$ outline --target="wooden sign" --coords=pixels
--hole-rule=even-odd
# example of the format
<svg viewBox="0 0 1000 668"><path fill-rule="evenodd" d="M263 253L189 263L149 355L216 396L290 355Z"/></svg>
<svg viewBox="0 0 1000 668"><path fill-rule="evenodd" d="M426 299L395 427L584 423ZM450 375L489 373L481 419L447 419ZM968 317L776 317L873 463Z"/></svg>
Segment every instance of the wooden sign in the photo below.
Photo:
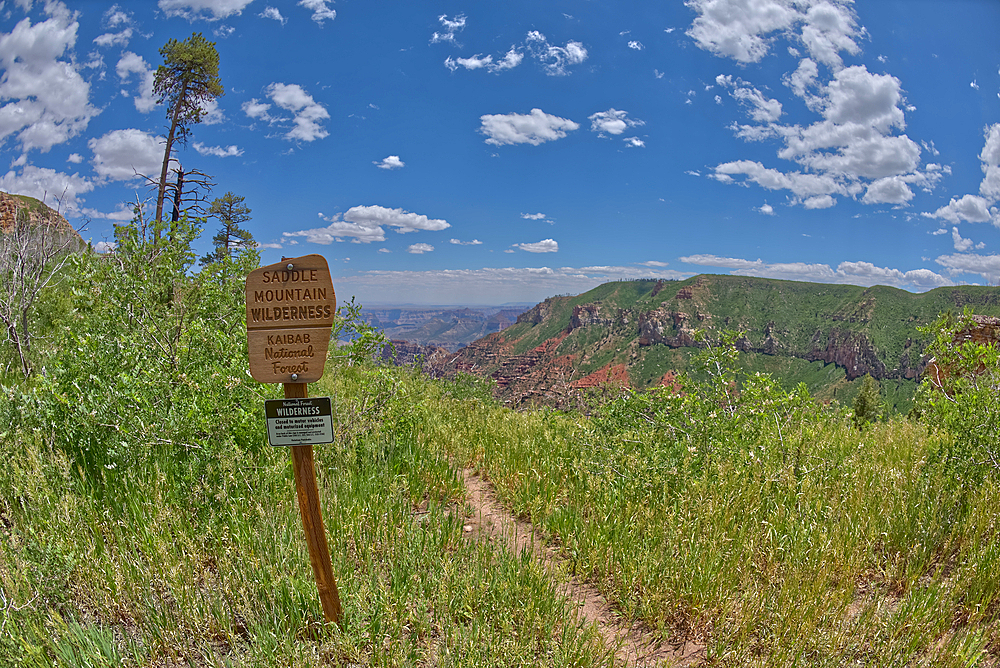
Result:
<svg viewBox="0 0 1000 668"><path fill-rule="evenodd" d="M283 382L285 402L265 402L269 434L272 444L289 445L303 527L324 616L327 621L342 624L342 609L331 561L322 518L312 447L313 442L331 442L332 437L330 398L309 401L306 383L319 380L323 375L332 324L336 313L336 299L326 258L314 254L282 261L253 271L247 277L245 290L248 343L251 375L256 381L268 383ZM313 421L313 417L322 423L319 429Z"/></svg>
<svg viewBox="0 0 1000 668"><path fill-rule="evenodd" d="M246 315L251 375L257 381L266 383L289 382L304 383L319 380L323 374L330 338L331 327L336 314L336 298L328 264L323 256L315 254L289 259L254 270L246 279Z"/></svg>

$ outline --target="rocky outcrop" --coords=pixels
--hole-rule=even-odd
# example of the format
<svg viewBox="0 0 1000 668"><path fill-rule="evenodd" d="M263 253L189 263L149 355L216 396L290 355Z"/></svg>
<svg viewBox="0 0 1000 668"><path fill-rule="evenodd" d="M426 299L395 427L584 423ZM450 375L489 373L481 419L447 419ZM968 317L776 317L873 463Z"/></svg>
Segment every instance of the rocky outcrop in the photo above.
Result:
<svg viewBox="0 0 1000 668"><path fill-rule="evenodd" d="M416 364L420 364L422 368L429 371L435 376L440 375L432 370L443 368L449 357L455 356L446 349L436 346L416 344L400 340L392 340L390 345L384 346L380 356L383 361L387 361L399 366L410 366Z"/></svg>
<svg viewBox="0 0 1000 668"><path fill-rule="evenodd" d="M821 331L817 331L813 338L813 346L804 358L809 361L821 361L843 367L849 380L869 375L876 379L886 378L886 367L865 335L857 332L845 331L834 328L825 337ZM826 339L825 345L821 342Z"/></svg>
<svg viewBox="0 0 1000 668"><path fill-rule="evenodd" d="M662 344L671 347L694 347L700 345L694 340L696 328L691 325L691 316L683 312L667 310L663 308L639 313L637 317L638 331L638 345L643 346Z"/></svg>
<svg viewBox="0 0 1000 668"><path fill-rule="evenodd" d="M76 252L86 248L86 244L78 233L62 215L39 201L29 197L12 195L0 191L0 233L8 233L14 228L19 212L26 212L30 226L37 227L47 225L51 226L45 235L55 233L56 246L70 252Z"/></svg>
<svg viewBox="0 0 1000 668"><path fill-rule="evenodd" d="M525 323L535 325L539 324L548 317L551 311L551 307L550 300L547 299L528 310L520 314L517 318L516 323Z"/></svg>
<svg viewBox="0 0 1000 668"><path fill-rule="evenodd" d="M632 319L633 313L628 309L617 309L596 303L574 306L569 325L569 331L583 327L598 326L610 327L617 326L627 326Z"/></svg>
<svg viewBox="0 0 1000 668"><path fill-rule="evenodd" d="M972 315L972 325L956 333L955 342L959 344L970 342L980 345L987 345L1000 346L1000 318L995 317ZM927 364L924 372L934 383L938 388L942 387L944 381L952 373L947 366L940 365L932 358ZM982 364L980 370L973 373L980 373L982 369Z"/></svg>

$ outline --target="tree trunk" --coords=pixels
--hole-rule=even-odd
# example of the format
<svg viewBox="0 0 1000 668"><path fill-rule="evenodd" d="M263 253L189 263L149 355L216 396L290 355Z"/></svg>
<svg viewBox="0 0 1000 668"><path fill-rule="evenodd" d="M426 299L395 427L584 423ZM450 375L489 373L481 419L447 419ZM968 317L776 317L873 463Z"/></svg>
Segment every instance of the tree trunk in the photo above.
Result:
<svg viewBox="0 0 1000 668"><path fill-rule="evenodd" d="M154 222L154 242L158 242L160 237L160 229L159 225L162 218L167 176L170 158L181 111L186 93L187 84L184 83L176 102L166 143L158 188L157 203Z"/></svg>

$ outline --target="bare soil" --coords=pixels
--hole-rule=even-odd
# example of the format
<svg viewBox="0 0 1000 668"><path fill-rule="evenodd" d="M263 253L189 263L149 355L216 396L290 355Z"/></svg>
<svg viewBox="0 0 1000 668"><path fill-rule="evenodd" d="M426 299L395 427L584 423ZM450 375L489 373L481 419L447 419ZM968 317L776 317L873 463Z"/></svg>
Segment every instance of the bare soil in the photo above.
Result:
<svg viewBox="0 0 1000 668"><path fill-rule="evenodd" d="M492 485L473 469L462 469L461 475L468 493L468 503L471 509L465 525L466 534L475 539L505 545L509 551L519 554L526 550L536 558L553 580L558 592L573 606L578 617L587 624L594 624L609 648L615 648L616 664L628 667L663 665L674 666L690 666L704 663L706 656L705 645L682 639L662 642L653 631L640 622L627 623L596 587L574 576L568 575L567 560L546 543L544 536L530 523L519 520L500 503Z"/></svg>

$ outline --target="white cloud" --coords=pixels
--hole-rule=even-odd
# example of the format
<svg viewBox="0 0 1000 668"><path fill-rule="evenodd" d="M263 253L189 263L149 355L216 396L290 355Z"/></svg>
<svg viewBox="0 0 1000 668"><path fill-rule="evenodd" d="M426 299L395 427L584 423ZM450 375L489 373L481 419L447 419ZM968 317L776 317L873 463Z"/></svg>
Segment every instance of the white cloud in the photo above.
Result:
<svg viewBox="0 0 1000 668"><path fill-rule="evenodd" d="M547 216L543 213L527 214L523 213L519 215L522 219L531 220L546 220Z"/></svg>
<svg viewBox="0 0 1000 668"><path fill-rule="evenodd" d="M381 169L392 170L401 168L405 166L405 164L397 155L390 155L380 161L375 161L372 163L376 165Z"/></svg>
<svg viewBox="0 0 1000 668"><path fill-rule="evenodd" d="M283 237L290 239L303 236L309 243L328 244L349 239L355 243L381 242L385 240L384 226L395 227L398 233L407 233L421 230L430 231L439 231L450 227L449 223L440 219L430 219L426 216L407 212L401 209L389 209L384 206L354 206L343 214L331 218L321 217L332 223L327 227L310 229L283 233Z"/></svg>
<svg viewBox="0 0 1000 668"><path fill-rule="evenodd" d="M214 125L222 123L226 120L225 115L219 107L217 99L210 99L203 102L201 106L202 112L202 123L206 125Z"/></svg>
<svg viewBox="0 0 1000 668"><path fill-rule="evenodd" d="M964 221L973 223L990 222L994 219L994 212L989 209L990 201L975 195L968 194L958 199L953 198L949 203L930 214L924 214L929 216L943 219L954 224Z"/></svg>
<svg viewBox="0 0 1000 668"><path fill-rule="evenodd" d="M949 204L941 207L932 213L923 213L924 216L943 219L953 224L957 224L962 221L977 223L982 222L992 222L995 226L1000 227L1000 210L994 205L1000 197L1000 123L984 128L984 147L978 156L984 173L984 178L980 185L980 196L967 194L959 198L952 198ZM939 177L939 172L935 170L935 176Z"/></svg>
<svg viewBox="0 0 1000 668"><path fill-rule="evenodd" d="M200 142L194 142L193 147L200 155L209 155L217 157L238 157L243 155L243 150L239 148L235 145L231 145L226 147L218 146L207 146Z"/></svg>
<svg viewBox="0 0 1000 668"><path fill-rule="evenodd" d="M430 219L426 216L408 212L400 208L392 209L376 205L371 206L355 206L348 210L343 216L345 220L352 222L379 225L385 225L397 228L396 232L403 233L414 232L419 230L430 231L440 231L451 226L444 219Z"/></svg>
<svg viewBox="0 0 1000 668"><path fill-rule="evenodd" d="M623 139L627 147L634 148L639 148L645 146L645 142L637 137L630 137Z"/></svg>
<svg viewBox="0 0 1000 668"><path fill-rule="evenodd" d="M952 227L952 234L953 243L955 251L965 252L971 249L981 249L985 247L984 243L975 244L971 239L961 237L957 227Z"/></svg>
<svg viewBox="0 0 1000 668"><path fill-rule="evenodd" d="M382 227L363 222L359 223L341 220L333 220L329 226L322 228L318 228L282 233L283 237L290 243L294 242L296 237L303 237L307 242L324 245L328 245L334 242L341 242L348 238L354 243L362 243L381 242L385 241L384 231Z"/></svg>
<svg viewBox="0 0 1000 668"><path fill-rule="evenodd" d="M268 114L272 104L261 102L255 98L241 104L241 108L247 116L253 119L266 121L271 123L277 120Z"/></svg>
<svg viewBox="0 0 1000 668"><path fill-rule="evenodd" d="M774 215L774 210L772 206L766 203L757 208L756 210L763 214L768 215Z"/></svg>
<svg viewBox="0 0 1000 668"><path fill-rule="evenodd" d="M519 66L523 59L523 55L513 45L502 59L493 64L489 68L491 72L498 72L507 70Z"/></svg>
<svg viewBox="0 0 1000 668"><path fill-rule="evenodd" d="M650 260L652 261L648 261L637 263L642 266L653 267L664 267L669 266L669 263L660 261L656 261Z"/></svg>
<svg viewBox="0 0 1000 668"><path fill-rule="evenodd" d="M835 70L842 67L841 50L855 56L861 49L854 40L864 35L864 28L858 29L855 16L848 3L841 2L821 0L813 3L806 12L805 21L800 38L813 58Z"/></svg>
<svg viewBox="0 0 1000 668"><path fill-rule="evenodd" d="M310 142L327 137L330 133L319 123L330 117L324 106L317 102L300 86L296 84L272 83L267 87L266 92L275 105L292 113L294 126L285 134L285 139ZM261 112L261 104L254 100L249 108L244 104L244 112L250 115L251 111L258 114L255 118L265 118L261 114L267 114L266 106Z"/></svg>
<svg viewBox="0 0 1000 668"><path fill-rule="evenodd" d="M99 110L89 103L90 88L72 61L61 59L68 49L75 45L78 27L77 14L69 11L63 3L50 1L44 6L49 18L33 25L29 18L21 19L10 33L0 34L0 103L7 102L0 109L0 142L15 134L23 152L38 149L44 152L82 132Z"/></svg>
<svg viewBox="0 0 1000 668"><path fill-rule="evenodd" d="M132 14L123 8L118 4L114 4L105 13L103 19L104 25L111 28L115 28L121 25L130 25L132 22Z"/></svg>
<svg viewBox="0 0 1000 668"><path fill-rule="evenodd" d="M645 48L643 44L639 42L631 39L628 43L628 48L636 50L642 50Z"/></svg>
<svg viewBox="0 0 1000 668"><path fill-rule="evenodd" d="M460 241L462 240L452 238L449 243L456 245L482 245L482 242L477 239L473 239L472 241Z"/></svg>
<svg viewBox="0 0 1000 668"><path fill-rule="evenodd" d="M443 32L434 32L430 41L431 43L448 42L455 43L455 35L463 30L466 24L466 18L464 14L460 14L451 19L444 15L440 15L438 19L443 28Z"/></svg>
<svg viewBox="0 0 1000 668"><path fill-rule="evenodd" d="M258 15L259 17L278 21L281 25L285 25L287 22L287 18L281 15L280 11L276 8L271 6L266 6L264 10Z"/></svg>
<svg viewBox="0 0 1000 668"><path fill-rule="evenodd" d="M364 271L352 276L340 276L337 283L338 292L357 295L362 304L383 299L385 294L392 294L394 300L412 303L447 304L469 304L490 303L500 293L505 300L535 303L554 294L579 294L609 281L621 279L649 278L684 279L692 273L631 265L632 266L576 267L493 267L474 269L418 271L398 271L386 270Z"/></svg>
<svg viewBox="0 0 1000 668"><path fill-rule="evenodd" d="M826 87L817 82L818 71L814 62L805 59L785 82L823 119L810 125L779 125L780 105L773 106L755 89L729 76L719 76L716 83L733 89L733 96L749 106L751 116L763 125L732 125L736 135L750 142L779 137L785 145L776 153L779 158L797 163L804 171L785 172L742 161L719 164L714 178L727 183L735 182L726 176L743 172L761 186L771 189L790 189L795 196L793 202L813 209L834 206L836 196L860 197L863 203L905 205L914 197L910 187L914 185L930 191L943 176L943 170L936 167L920 171L920 146L905 135L892 134L906 127L901 107L904 103L899 80L889 75L870 74L864 66L840 68Z"/></svg>
<svg viewBox="0 0 1000 668"><path fill-rule="evenodd" d="M77 174L70 175L47 168L40 168L33 165L25 165L19 173L12 170L0 177L0 191L33 197L64 214L79 212L80 203L79 196L94 189L94 182Z"/></svg>
<svg viewBox="0 0 1000 668"><path fill-rule="evenodd" d="M484 69L492 73L499 73L517 67L523 61L524 55L513 45L508 52L500 59L495 61L492 55L482 56L478 54L469 58L454 58L449 55L444 62L445 66L452 72L456 71L460 66L468 70Z"/></svg>
<svg viewBox="0 0 1000 668"><path fill-rule="evenodd" d="M199 19L204 19L212 21L226 18L233 15L238 15L254 0L159 0L158 7L169 17L180 17L192 21Z"/></svg>
<svg viewBox="0 0 1000 668"><path fill-rule="evenodd" d="M1000 255L954 254L937 257L935 261L946 268L951 274L956 275L964 273L978 274L991 283L1000 282Z"/></svg>
<svg viewBox="0 0 1000 668"><path fill-rule="evenodd" d="M454 72L460 66L468 70L484 69L491 65L493 60L492 55L482 56L478 54L472 57L455 59L449 56L445 61L445 66L450 70Z"/></svg>
<svg viewBox="0 0 1000 668"><path fill-rule="evenodd" d="M1000 122L984 129L985 140L984 147L979 156L984 174L984 178L980 187L980 195L993 200L1000 199Z"/></svg>
<svg viewBox="0 0 1000 668"><path fill-rule="evenodd" d="M434 251L434 247L432 245L425 243L417 243L411 245L407 248L407 252L413 254L421 254Z"/></svg>
<svg viewBox="0 0 1000 668"><path fill-rule="evenodd" d="M127 181L147 177L158 178L161 169L164 153L161 137L157 137L137 129L124 129L112 131L98 138L89 139L88 146L94 154L92 163L97 174L102 180Z"/></svg>
<svg viewBox="0 0 1000 668"><path fill-rule="evenodd" d="M835 270L826 264L813 264L800 262L784 263L765 263L759 259L755 261L711 255L694 255L678 258L685 263L731 269L731 274L791 280L848 284L865 286L882 285L911 288L920 291L951 284L950 280L927 269L917 269L904 272L897 269L883 268L868 262L841 262Z"/></svg>
<svg viewBox="0 0 1000 668"><path fill-rule="evenodd" d="M118 46L127 46L133 35L133 29L128 27L117 33L105 33L95 38L94 43L101 47Z"/></svg>
<svg viewBox="0 0 1000 668"><path fill-rule="evenodd" d="M743 63L758 62L768 53L769 41L766 36L773 32L786 30L802 16L786 3L774 0L689 0L686 5L699 14L687 32L701 48L721 56L733 58Z"/></svg>
<svg viewBox="0 0 1000 668"><path fill-rule="evenodd" d="M591 122L591 130L595 132L604 132L614 135L621 135L627 128L645 125L644 121L636 119L629 119L626 111L622 111L612 108L602 112L598 112L588 117Z"/></svg>
<svg viewBox="0 0 1000 668"><path fill-rule="evenodd" d="M525 143L536 145L565 137L568 131L577 130L580 125L570 120L545 113L536 108L526 115L514 113L503 115L481 115L482 125L480 131L487 136L486 143L498 146Z"/></svg>
<svg viewBox="0 0 1000 668"><path fill-rule="evenodd" d="M153 95L153 86L155 75L155 69L149 66L142 57L132 52L124 52L116 65L116 72L120 80L124 83L128 83L134 73L138 75L138 93L133 99L136 109L141 112L148 113L156 107L156 101Z"/></svg>
<svg viewBox="0 0 1000 668"><path fill-rule="evenodd" d="M719 75L716 79L717 85L731 89L730 95L743 105L749 108L749 114L753 120L762 123L775 123L782 114L782 106L780 102L774 99L768 99L757 89L746 84L740 79L734 80L730 75Z"/></svg>
<svg viewBox="0 0 1000 668"><path fill-rule="evenodd" d="M544 35L538 31L530 31L526 38L526 45L531 54L542 64L547 74L554 76L568 75L568 66L584 63L588 56L588 52L582 43L575 41L570 41L563 47L550 45Z"/></svg>
<svg viewBox="0 0 1000 668"><path fill-rule="evenodd" d="M880 179L870 184L862 200L865 204L873 204L884 203L902 205L910 201L914 195L903 177L894 176Z"/></svg>
<svg viewBox="0 0 1000 668"><path fill-rule="evenodd" d="M545 239L539 242L514 244L514 247L527 252L536 253L551 253L558 252L558 243L552 239Z"/></svg>
<svg viewBox="0 0 1000 668"><path fill-rule="evenodd" d="M333 21L336 17L336 11L332 9L328 6L329 0L299 0L298 5L304 7L308 10L313 12L311 18L322 27L327 19Z"/></svg>
<svg viewBox="0 0 1000 668"><path fill-rule="evenodd" d="M751 181L765 188L772 190L788 189L796 196L794 203L799 203L811 197L836 194L846 194L846 189L831 176L794 172L786 174L777 170L765 168L760 162L741 160L715 166L715 173L711 177L725 183L733 182L732 175L744 175Z"/></svg>
<svg viewBox="0 0 1000 668"><path fill-rule="evenodd" d="M698 46L719 56L732 58L743 63L758 62L769 52L773 33L784 34L800 41L806 48L812 58L836 70L842 66L840 51L856 54L860 50L855 40L864 35L864 29L858 27L851 7L845 0L690 0L685 4L699 14L686 34L694 39ZM793 32L800 25L801 32Z"/></svg>
<svg viewBox="0 0 1000 668"><path fill-rule="evenodd" d="M808 197L802 202L805 209L824 209L834 207L837 201L830 195L816 195L818 196Z"/></svg>
<svg viewBox="0 0 1000 668"><path fill-rule="evenodd" d="M515 47L511 47L510 51L499 61L495 61L491 55L481 56L478 54L469 58L454 58L449 56L445 61L445 66L454 73L460 66L468 70L485 69L490 72L497 73L517 67L523 61L523 56Z"/></svg>

